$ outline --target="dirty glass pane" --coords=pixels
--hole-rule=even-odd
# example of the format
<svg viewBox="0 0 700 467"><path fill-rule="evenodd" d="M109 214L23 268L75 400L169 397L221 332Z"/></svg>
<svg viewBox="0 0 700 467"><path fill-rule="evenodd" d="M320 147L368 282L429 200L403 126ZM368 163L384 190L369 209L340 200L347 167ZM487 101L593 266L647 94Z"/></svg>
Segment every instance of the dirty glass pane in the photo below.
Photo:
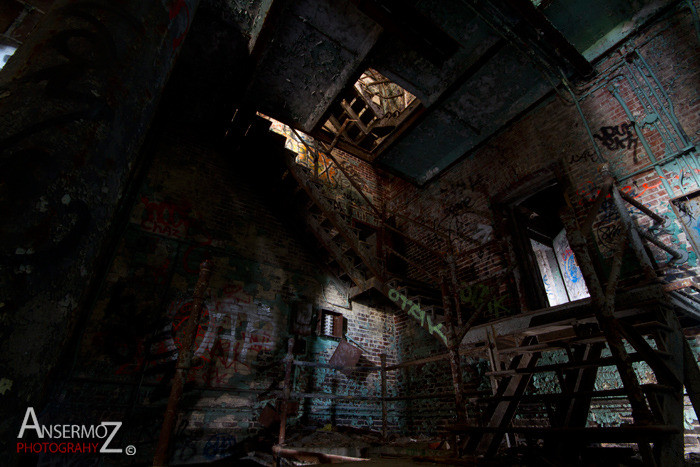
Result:
<svg viewBox="0 0 700 467"><path fill-rule="evenodd" d="M561 229L563 230L554 238L553 243L554 250L558 264L563 276L565 286L572 301L586 298L590 296L582 274L575 257L566 237L565 229Z"/></svg>
<svg viewBox="0 0 700 467"><path fill-rule="evenodd" d="M537 262L550 306L555 306L569 301L553 249L536 241L531 239L531 243Z"/></svg>

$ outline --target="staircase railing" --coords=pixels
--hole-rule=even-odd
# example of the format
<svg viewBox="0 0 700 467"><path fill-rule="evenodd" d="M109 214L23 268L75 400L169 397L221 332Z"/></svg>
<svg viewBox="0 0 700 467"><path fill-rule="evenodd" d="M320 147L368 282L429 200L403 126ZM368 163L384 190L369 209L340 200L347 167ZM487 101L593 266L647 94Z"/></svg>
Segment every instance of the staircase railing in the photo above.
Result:
<svg viewBox="0 0 700 467"><path fill-rule="evenodd" d="M593 225L605 200L611 200L613 208L618 217L625 238L629 240L632 249L643 270L643 274L649 279L658 278L653 258L644 246L643 240L654 245L667 253L671 256L666 266L686 261L688 257L687 252L673 247L662 242L657 236L664 228L668 226L671 220L656 213L634 198L620 189L617 182L609 171L608 166L604 164L602 171L606 177L600 191L581 226L582 232L591 239L593 235ZM632 217L628 209L628 205L640 211L642 215L651 220L651 227L643 227L638 220Z"/></svg>
<svg viewBox="0 0 700 467"><path fill-rule="evenodd" d="M350 202L354 210L369 213L370 216L363 217L375 220L374 224L385 232L390 231L428 252L438 260L444 270L448 271L452 267L450 262L453 250L451 236L436 229L422 222L401 214L392 214L422 229L427 229L442 240L442 250L435 248L395 227L387 222L388 217L384 211L378 208L366 194L361 186L343 163L328 150L319 147L321 143L315 142L313 147L292 127L292 132L296 140L301 143L314 158L315 163L310 175L311 180L318 180L318 158L320 154L329 160L341 175L340 187L349 187L358 195L363 204L357 204ZM388 254L392 255L422 271L433 281L433 285L437 288L441 282L440 273L436 274L430 271L417 262L386 245L380 243L377 256L383 259ZM382 276L390 273L385 268L385 261L380 261L382 265Z"/></svg>
<svg viewBox="0 0 700 467"><path fill-rule="evenodd" d="M643 352L642 341L635 342L629 332L622 328L614 316L617 292L625 250L630 247L638 261L647 280L653 282L658 280L653 260L644 247L642 239L649 241L656 246L671 254L673 260L681 259L682 255L679 251L656 240L653 233L655 229L643 229L631 215L625 202L640 210L645 215L650 217L656 227L666 222L663 218L629 196L624 197L607 165L603 166L604 182L601 190L583 222L579 224L573 216L574 210L567 192L566 199L570 209L562 216L569 240L587 284L594 306L596 317L606 339L630 402L635 423L642 424L652 420L652 415L634 370L622 339L626 339L638 352ZM592 227L604 202L608 198L612 198L612 205L619 218L621 233L613 250L611 265L606 280L602 280L602 271L600 266L596 267L591 241L593 237Z"/></svg>

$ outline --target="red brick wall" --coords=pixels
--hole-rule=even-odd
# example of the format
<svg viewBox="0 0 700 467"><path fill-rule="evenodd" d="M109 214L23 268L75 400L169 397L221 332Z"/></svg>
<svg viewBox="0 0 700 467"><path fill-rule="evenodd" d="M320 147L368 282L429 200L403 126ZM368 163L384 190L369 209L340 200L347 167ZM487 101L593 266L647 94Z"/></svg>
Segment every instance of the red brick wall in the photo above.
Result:
<svg viewBox="0 0 700 467"><path fill-rule="evenodd" d="M506 252L495 236L487 234L491 228L496 229L489 203L506 197L553 162L562 162L574 185L577 194L572 201L580 217L593 201L601 183L600 162L595 159L595 151L570 97L563 90L564 98L553 97L504 130L485 145L423 188L418 188L398 179L392 179L387 201L390 211L397 211L437 226L443 230L452 229L457 239L458 277L468 283L503 273L508 266ZM643 168L649 160L622 107L607 88L616 83L622 98L635 118L642 122L647 114L638 95L633 92L626 78L630 73L622 56L636 47L648 63L670 98L681 126L690 139L696 144L700 127L700 98L698 94L699 44L689 13L686 8L636 36L595 66L599 74L590 81L576 83L575 89L581 100L581 107L602 154L618 178ZM661 184L661 179L651 168L622 182L620 188L660 214L671 214L668 195ZM661 236L663 240L690 252L690 259L679 267L668 270L667 279L696 276L697 257L677 222L671 233ZM668 150L658 131L648 124L640 128L655 157L661 160ZM408 250L412 258L437 273L437 263L430 260L419 247ZM408 232L430 243L435 238L424 229L407 226ZM679 196L679 176L667 172L665 177ZM697 188L686 170L686 191ZM410 268L416 278L425 278L425 274L417 268ZM617 131L618 141L609 136ZM641 75L635 71L634 76L642 82ZM655 251L661 259L665 254Z"/></svg>
<svg viewBox="0 0 700 467"><path fill-rule="evenodd" d="M481 148L421 189L395 177L384 175L384 183L388 188L385 197L389 212L399 212L452 233L455 237L458 282L469 284L485 282L495 296L506 296L505 305L515 313L520 309L509 266L509 258L493 218L491 204L514 193L553 162L562 162L577 194L571 200L580 221L592 203L601 185L600 163L580 117L569 96L564 93L564 99L554 96L505 129ZM607 89L609 84L617 83L621 96L635 118L642 121L647 113L625 77L629 74L624 61L624 54L637 47L670 97L681 126L692 142L697 144L700 133L700 44L687 9L683 9L648 29L595 65L599 74L588 82L575 82L575 89L581 100L581 107L602 154L618 179L639 170L650 162L642 144L630 126L633 137L625 140L626 132L619 136L624 148L611 139L606 148L604 135L630 123L621 105ZM688 277L699 286L697 255L670 207L670 198L654 169L648 169L621 182L619 187L656 212L671 217L674 223L659 237L664 243L689 251L689 259L679 266L667 269L664 278L671 283ZM405 427L409 432L426 431L420 427L440 425L453 418L450 400L434 403L426 401L407 404ZM402 372L398 387L407 393L419 394L427 387L438 391L451 389L450 370L447 364L437 364L423 371ZM433 346L432 336L412 328L411 319L398 315L396 328L401 348L400 360L409 360L442 350ZM408 244L408 254L417 264L437 275L440 269L439 262L419 246ZM667 154L666 145L655 128L649 125L640 128L655 157L660 160ZM428 230L405 222L403 228L412 235L431 245L437 244L435 235ZM607 225L605 210L611 208L606 204L594 225L600 249L606 251L602 227ZM465 371L464 378L484 386L484 379L474 372L488 371L487 364L482 368L472 365L470 372ZM665 177L678 196L680 192L680 178L667 172ZM410 276L418 279L431 280L417 265L409 268ZM686 170L686 191L700 189ZM663 263L668 255L652 246L657 259ZM649 225L648 218L640 218L640 224ZM634 217L639 217L639 211L629 209Z"/></svg>
<svg viewBox="0 0 700 467"><path fill-rule="evenodd" d="M100 294L85 323L73 372L55 391L42 421L97 423L101 418L124 421L124 439L137 447L137 456L145 461L153 456L180 338L177 330L181 328L191 307L192 291L202 259L210 258L213 265L211 281L195 344L198 357L188 378L175 437L173 463L208 461L230 455L245 455L246 440L264 430L258 420L264 406L278 399L270 391L280 391L285 369L280 360L285 356L295 303L311 304L316 308L342 312L347 322L347 336L363 348L361 364L379 366L380 353L388 353L388 364L396 363L393 315L357 303L346 309L347 296L323 270L314 254L285 215L278 198L269 196L279 181L271 178L272 170L256 171L255 162L275 149L262 143L249 153L226 154L184 130L173 129L159 137L155 157L140 188ZM294 391L309 391L360 396L379 396L380 387L379 372L346 376L330 369L301 369L296 372ZM297 414L322 425L328 423L378 429L381 425L381 408L377 403L349 402L308 399ZM301 360L327 362L338 342L310 335L305 352L295 356ZM390 391L396 386L390 374Z"/></svg>

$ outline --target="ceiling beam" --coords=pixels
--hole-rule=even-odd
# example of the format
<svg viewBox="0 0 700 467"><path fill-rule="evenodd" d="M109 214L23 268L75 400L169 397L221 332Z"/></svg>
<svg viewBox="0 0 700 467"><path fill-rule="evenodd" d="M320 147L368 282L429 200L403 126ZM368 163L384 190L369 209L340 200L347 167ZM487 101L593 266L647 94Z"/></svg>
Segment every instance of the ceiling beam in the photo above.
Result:
<svg viewBox="0 0 700 467"><path fill-rule="evenodd" d="M500 1L516 12L521 17L535 30L532 33L533 37L540 45L545 50L546 50L567 62L581 77L591 77L594 73L594 68L590 63L568 40L530 0L502 0Z"/></svg>
<svg viewBox="0 0 700 467"><path fill-rule="evenodd" d="M417 51L433 64L439 67L458 50L459 44L450 36L428 18L417 11L404 0L350 0L358 9L377 23L386 31L400 38Z"/></svg>

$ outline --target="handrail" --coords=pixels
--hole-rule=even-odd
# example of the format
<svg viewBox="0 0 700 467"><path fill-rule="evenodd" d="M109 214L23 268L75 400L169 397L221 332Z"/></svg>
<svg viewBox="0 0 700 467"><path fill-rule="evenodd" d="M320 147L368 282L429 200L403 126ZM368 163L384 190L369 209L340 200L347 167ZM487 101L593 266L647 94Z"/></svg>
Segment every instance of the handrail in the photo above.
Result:
<svg viewBox="0 0 700 467"><path fill-rule="evenodd" d="M263 393L278 398L281 403L280 423L278 440L279 444L284 444L286 436L286 429L289 401L297 399L320 399L363 402L373 402L381 404L382 418L382 435L387 436L388 419L386 403L407 400L415 400L435 398L456 398L455 392L431 393L423 393L404 396L395 395L390 397L386 392L387 378L387 372L434 361L447 360L450 354L441 354L426 358L390 365L386 365L386 354L380 353L381 364L377 366L338 366L320 362L312 362L295 359L293 351L295 339L291 337L288 341L286 356L279 362L284 364L285 372L282 389ZM380 395L345 395L321 392L293 391L294 380L293 373L293 367L330 369L337 371L358 371L379 372L381 384L379 389ZM478 352L483 349L465 349L460 351L460 355L470 355ZM482 391L464 391L464 395L480 393Z"/></svg>
<svg viewBox="0 0 700 467"><path fill-rule="evenodd" d="M327 157L337 166L353 187L360 195L371 208L381 220L381 214L379 210L366 195L363 191L357 184L351 176L347 173L345 168L338 161L335 157L330 154L323 151L316 150L316 152L321 152L321 154ZM294 128L290 127L290 128L294 134L302 143L310 153L314 153L313 152L312 148L308 145Z"/></svg>
<svg viewBox="0 0 700 467"><path fill-rule="evenodd" d="M415 267L423 272L436 282L440 279L434 275L424 268L419 264L411 260L405 256L401 254L394 249L390 247L385 247L390 253L394 255Z"/></svg>
<svg viewBox="0 0 700 467"><path fill-rule="evenodd" d="M448 265L447 254L436 250L426 245L421 241L411 236L388 224L383 214L367 196L353 177L339 160L329 152L323 150L319 148L313 148L304 140L296 129L290 127L296 139L311 153L319 153L328 158L340 171L365 202L374 214L382 227L397 233L410 241L427 250L440 259L444 263ZM449 242L451 238L450 236L437 230L433 227L401 214L395 213L395 215L418 225L431 231Z"/></svg>
<svg viewBox="0 0 700 467"><path fill-rule="evenodd" d="M668 262L683 260L684 256L682 251L665 244L654 236L652 229L643 229L635 219L631 217L624 204L626 202L654 221L655 226L664 225L668 222L668 219L656 213L628 194L621 191L615 178L610 172L607 164L603 164L602 171L605 175L603 186L581 226L583 231L588 231L592 226L605 199L612 198L613 206L620 217L625 234L630 237L632 248L647 274L651 277L652 272L651 265L651 259L640 243L642 239L651 243L671 255L672 259Z"/></svg>

